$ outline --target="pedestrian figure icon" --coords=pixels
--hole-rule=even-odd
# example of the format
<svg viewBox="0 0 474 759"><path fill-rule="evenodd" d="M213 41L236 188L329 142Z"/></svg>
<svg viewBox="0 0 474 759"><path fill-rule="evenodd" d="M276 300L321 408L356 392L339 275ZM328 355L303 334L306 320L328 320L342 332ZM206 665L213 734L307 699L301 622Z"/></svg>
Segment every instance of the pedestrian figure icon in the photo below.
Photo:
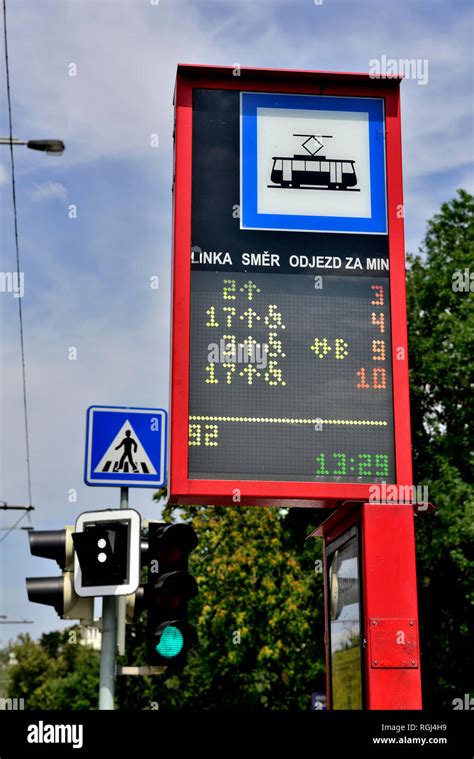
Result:
<svg viewBox="0 0 474 759"><path fill-rule="evenodd" d="M119 450L123 445L124 451L119 463L115 462L113 470L114 472L123 471L123 467L126 459L128 459L132 467L132 472L137 472L139 471L138 467L133 460L132 449L136 452L138 447L136 441L131 436L131 431L126 429L125 436L119 445L115 447L115 450Z"/></svg>

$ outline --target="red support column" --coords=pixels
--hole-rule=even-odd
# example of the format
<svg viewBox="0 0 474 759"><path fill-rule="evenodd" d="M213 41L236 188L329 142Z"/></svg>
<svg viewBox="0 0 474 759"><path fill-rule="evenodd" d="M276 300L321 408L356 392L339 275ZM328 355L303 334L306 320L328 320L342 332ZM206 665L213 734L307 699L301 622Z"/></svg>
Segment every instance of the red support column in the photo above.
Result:
<svg viewBox="0 0 474 759"><path fill-rule="evenodd" d="M371 710L382 709L422 709L420 666L414 527L414 515L412 506L365 503L362 507L362 563L363 607L366 648L366 708Z"/></svg>

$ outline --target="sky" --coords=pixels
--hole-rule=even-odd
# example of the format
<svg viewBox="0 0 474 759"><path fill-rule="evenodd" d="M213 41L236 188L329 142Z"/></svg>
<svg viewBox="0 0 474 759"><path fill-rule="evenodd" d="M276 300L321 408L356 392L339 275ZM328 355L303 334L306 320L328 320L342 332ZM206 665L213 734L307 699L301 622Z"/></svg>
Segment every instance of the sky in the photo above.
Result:
<svg viewBox="0 0 474 759"><path fill-rule="evenodd" d="M53 530L74 522L81 511L119 506L118 489L87 487L83 482L86 408L91 405L168 407L171 246L173 93L177 63L367 72L373 59L415 59L421 74L407 79L401 85L406 239L406 251L416 252L423 237L426 221L461 187L473 192L473 11L470 2L427 0L368 1L314 0L35 0L11 0L6 4L14 137L22 139L57 137L66 143L65 155L53 158L18 146L15 151L19 238L24 285L23 307L34 513L20 525ZM17 298L12 293L0 292L0 499L14 505L28 503ZM0 645L26 631L35 636L63 625L52 608L28 603L24 577L55 574L52 561L30 557L26 530L13 530L0 545L0 615L34 624L0 624ZM15 258L9 148L0 145L0 272L15 271ZM158 519L160 509L152 500L153 490L132 489L129 503L145 517ZM0 63L0 135L9 135L3 46ZM0 528L10 527L20 512L1 512ZM152 290L151 280L158 275L160 287ZM152 135L158 135L158 146L152 146ZM69 218L72 204L77 218Z"/></svg>

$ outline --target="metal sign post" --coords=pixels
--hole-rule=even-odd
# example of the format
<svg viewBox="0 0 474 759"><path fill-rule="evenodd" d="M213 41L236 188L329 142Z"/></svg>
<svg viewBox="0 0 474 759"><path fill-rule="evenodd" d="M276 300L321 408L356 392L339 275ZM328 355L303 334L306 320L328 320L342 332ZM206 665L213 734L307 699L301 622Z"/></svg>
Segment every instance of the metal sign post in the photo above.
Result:
<svg viewBox="0 0 474 759"><path fill-rule="evenodd" d="M129 487L145 487L158 488L163 486L166 478L167 412L163 409L132 407L90 406L87 413L85 464L84 481L89 486L120 487L120 510L129 513ZM126 604L126 595L116 590L115 595L103 596L102 642L100 665L100 682L99 709L114 709L114 686L116 671L116 656L125 654ZM138 550L134 549L134 563L139 562L135 568L139 575L140 563L140 540L138 535ZM82 588L81 579L80 595L91 595L87 588ZM80 567L76 561L76 574L79 579ZM134 592L136 587L126 592Z"/></svg>
<svg viewBox="0 0 474 759"><path fill-rule="evenodd" d="M115 679L116 669L116 653L122 656L125 652L125 634L126 622L125 618L126 606L126 596L103 597L103 622L100 667L99 710L114 710ZM129 503L129 487L120 487L120 509L128 509Z"/></svg>
<svg viewBox="0 0 474 759"><path fill-rule="evenodd" d="M116 609L117 605L115 596L107 596L103 598L102 631L100 665L99 700L99 710L114 710L115 675L116 659L117 635L117 626Z"/></svg>
<svg viewBox="0 0 474 759"><path fill-rule="evenodd" d="M126 596L120 596L117 600L117 651L119 655L125 655L125 642L126 620ZM128 487L120 487L120 509L128 509L129 503L129 491Z"/></svg>

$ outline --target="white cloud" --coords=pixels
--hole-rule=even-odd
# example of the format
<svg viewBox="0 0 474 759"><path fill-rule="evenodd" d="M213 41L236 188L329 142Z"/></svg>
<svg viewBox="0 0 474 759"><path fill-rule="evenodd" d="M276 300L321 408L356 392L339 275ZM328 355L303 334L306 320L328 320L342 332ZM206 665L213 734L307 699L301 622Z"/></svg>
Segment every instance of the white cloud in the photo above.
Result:
<svg viewBox="0 0 474 759"><path fill-rule="evenodd" d="M30 193L31 198L36 201L45 201L53 199L63 199L67 197L67 189L60 183L49 180L41 183L35 183L34 188Z"/></svg>

